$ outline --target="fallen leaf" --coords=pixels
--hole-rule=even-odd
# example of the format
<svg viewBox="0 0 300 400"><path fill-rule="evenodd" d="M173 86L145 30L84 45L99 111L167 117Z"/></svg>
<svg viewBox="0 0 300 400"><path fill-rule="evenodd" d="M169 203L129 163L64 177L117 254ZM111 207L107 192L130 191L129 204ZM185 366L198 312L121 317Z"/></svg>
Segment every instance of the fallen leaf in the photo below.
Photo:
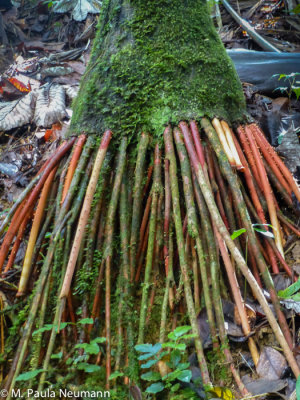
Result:
<svg viewBox="0 0 300 400"><path fill-rule="evenodd" d="M42 127L40 126L46 127L50 126L54 123L62 120L66 116L65 101L65 92L63 87L59 85L53 84L46 84L39 90L36 102L36 108L34 114L34 121L38 127Z"/></svg>
<svg viewBox="0 0 300 400"><path fill-rule="evenodd" d="M49 67L43 68L40 72L40 74L43 79L46 77L50 76L52 77L68 75L74 72L73 68L69 67L60 66L57 66L53 67Z"/></svg>
<svg viewBox="0 0 300 400"><path fill-rule="evenodd" d="M59 123L56 123L52 125L51 129L47 129L44 136L45 141L49 141L50 137L53 140L57 139L57 131L61 131L62 127L63 126Z"/></svg>
<svg viewBox="0 0 300 400"><path fill-rule="evenodd" d="M73 100L77 95L79 91L79 85L64 85L65 90L67 95L69 99Z"/></svg>
<svg viewBox="0 0 300 400"><path fill-rule="evenodd" d="M24 42L24 46L26 50L35 50L54 51L58 51L62 50L65 44L64 42L48 42L50 43L40 41L38 40L32 40Z"/></svg>
<svg viewBox="0 0 300 400"><path fill-rule="evenodd" d="M31 90L31 86L29 81L27 85L26 85L20 81L16 78L14 77L10 77L12 78L8 78L8 81L14 86L21 92L30 92Z"/></svg>
<svg viewBox="0 0 300 400"><path fill-rule="evenodd" d="M6 102L0 103L0 131L6 131L26 124L31 122L34 112L34 103L36 99L36 94L33 92L31 92L26 95L20 99L10 102Z"/></svg>
<svg viewBox="0 0 300 400"><path fill-rule="evenodd" d="M72 17L77 21L84 21L87 17L88 13L96 14L100 12L102 2L98 0L60 0L55 3L53 7L53 11L59 13L64 13L72 11Z"/></svg>
<svg viewBox="0 0 300 400"><path fill-rule="evenodd" d="M272 380L261 378L263 379L258 379L245 384L246 387L248 391L252 393L252 395L257 395L265 393L275 393L280 391L287 386L287 381L285 380L278 379Z"/></svg>
<svg viewBox="0 0 300 400"><path fill-rule="evenodd" d="M263 348L261 353L257 367L257 372L260 377L271 380L279 379L282 375L284 371L287 367L287 363L284 356L279 352L273 348L267 346Z"/></svg>

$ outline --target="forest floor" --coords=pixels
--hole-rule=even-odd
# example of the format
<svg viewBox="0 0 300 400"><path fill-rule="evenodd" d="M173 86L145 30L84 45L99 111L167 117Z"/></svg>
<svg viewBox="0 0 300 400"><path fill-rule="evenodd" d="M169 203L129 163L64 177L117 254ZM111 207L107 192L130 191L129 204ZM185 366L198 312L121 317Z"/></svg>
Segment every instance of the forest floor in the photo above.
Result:
<svg viewBox="0 0 300 400"><path fill-rule="evenodd" d="M51 3L44 1L13 3L18 7L6 8L10 1L2 1L2 23L0 23L0 162L2 211L18 196L19 188L25 187L37 167L42 155L46 156L45 151L56 138L63 137L72 115L71 103L78 91L80 79L87 65L97 22L97 13L91 15L82 5L75 16L65 8L61 8L59 13L53 13ZM291 83L297 88L297 75L286 73L286 62L290 63L288 71L299 71L300 64L299 57L295 59L274 59L278 76L273 76L273 71L268 66L269 60L264 61L262 49L230 15L221 4L222 27L218 30L226 49L239 53L249 49L255 52L250 59L236 58L237 71L244 70L242 79L249 113L255 118L266 131L272 145L278 146L286 132L292 131L296 134L279 148L293 173L298 173L297 168L300 164L300 147L295 139L300 125L300 107L291 88ZM285 53L295 55L300 51L300 27L298 14L288 15L283 1L263 1L248 0L239 2L233 2L232 5L246 21L250 21L257 31L269 42ZM269 83L255 85L262 80ZM53 92L50 97L50 85ZM44 107L50 101L50 106ZM77 4L74 0L73 8Z"/></svg>
<svg viewBox="0 0 300 400"><path fill-rule="evenodd" d="M72 115L71 103L78 91L79 83L87 65L97 22L97 8L94 14L87 14L84 8L75 11L62 9L60 13L53 13L51 2L23 2L8 9L8 2L0 2L0 76L0 217L4 216L55 147L57 139L64 138ZM249 113L258 121L268 135L270 143L275 146L296 178L300 179L300 146L299 142L300 122L299 85L297 73L299 69L299 58L290 58L290 70L286 74L285 61L277 60L278 77L273 77L273 72L268 72L267 62L263 69L254 65L250 68L246 60L239 61L239 69L248 68L249 82L242 80ZM268 42L289 55L300 53L300 27L298 14L288 14L283 1L266 1L245 0L232 2L233 6L243 18L250 22ZM295 388L295 380L291 378L285 361L277 350L271 351L274 339L272 330L262 322L261 326L255 326L253 332L266 357L260 364L260 379L252 382L245 372L244 383L249 383L252 393L260 393L262 386L264 391L279 393L274 398L288 398ZM221 21L220 36L227 49L254 50L253 57L259 60L261 48L232 18L221 5ZM248 353L243 349L244 336L230 308L224 320L231 325L230 335L236 354L242 354L245 365L249 366ZM286 241L284 249L287 262L294 272L300 274L300 240L292 236ZM291 322L292 335L294 339L294 352L300 365L300 341L299 302L285 312ZM285 273L280 273L273 279L277 291L286 289L292 283ZM272 87L256 85L257 76L263 72L272 81ZM0 294L6 302L12 302L12 295L4 284L0 282ZM23 260L26 248L24 241L19 248L15 261L16 266ZM9 280L11 285L18 277L18 269L14 279Z"/></svg>

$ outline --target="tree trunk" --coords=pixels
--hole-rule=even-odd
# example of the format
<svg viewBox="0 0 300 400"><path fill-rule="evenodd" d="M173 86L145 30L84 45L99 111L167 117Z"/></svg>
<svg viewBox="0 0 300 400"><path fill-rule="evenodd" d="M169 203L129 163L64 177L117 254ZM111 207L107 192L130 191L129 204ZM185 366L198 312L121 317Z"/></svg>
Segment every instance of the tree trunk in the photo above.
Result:
<svg viewBox="0 0 300 400"><path fill-rule="evenodd" d="M106 0L103 5L90 62L81 84L80 92L74 105L74 111L70 134L85 132L101 134L107 129L112 129L115 134L131 136L142 131L147 131L161 138L164 125L203 116L224 118L228 121L241 121L245 113L245 103L241 85L232 62L226 53L213 25L205 0Z"/></svg>

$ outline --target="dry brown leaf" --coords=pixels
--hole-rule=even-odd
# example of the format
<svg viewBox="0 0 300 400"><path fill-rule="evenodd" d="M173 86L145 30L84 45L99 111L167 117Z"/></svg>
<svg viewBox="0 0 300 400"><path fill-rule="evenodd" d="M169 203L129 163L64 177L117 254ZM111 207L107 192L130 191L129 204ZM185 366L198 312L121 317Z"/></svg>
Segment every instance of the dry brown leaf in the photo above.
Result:
<svg viewBox="0 0 300 400"><path fill-rule="evenodd" d="M38 127L50 127L54 123L62 120L66 116L65 101L65 92L63 87L59 85L53 84L44 85L39 91L36 102L36 108L34 114L34 121Z"/></svg>
<svg viewBox="0 0 300 400"><path fill-rule="evenodd" d="M258 362L257 368L257 372L260 376L260 377L272 380L280 379L283 373L287 366L287 363L284 356L279 352L273 348L268 346L264 347Z"/></svg>
<svg viewBox="0 0 300 400"><path fill-rule="evenodd" d="M33 92L31 92L26 95L20 99L10 102L6 102L0 103L0 131L6 131L26 124L31 122L34 112L34 104L36 100L36 94Z"/></svg>

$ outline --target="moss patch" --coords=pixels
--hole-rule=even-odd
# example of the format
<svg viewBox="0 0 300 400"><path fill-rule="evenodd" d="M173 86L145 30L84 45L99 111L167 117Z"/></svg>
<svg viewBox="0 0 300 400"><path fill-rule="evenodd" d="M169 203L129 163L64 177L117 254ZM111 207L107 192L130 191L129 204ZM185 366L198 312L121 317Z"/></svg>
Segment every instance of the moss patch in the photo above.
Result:
<svg viewBox="0 0 300 400"><path fill-rule="evenodd" d="M106 129L111 128L116 136L126 134L133 137L142 131L147 131L158 137L162 136L164 126L170 122L175 123L182 119L198 118L205 115L210 117L215 116L231 121L241 120L245 112L245 102L241 86L232 62L228 56L215 30L208 12L206 1L202 0L107 0L103 5L90 63L82 80L79 95L74 103L70 134L79 133L83 131L100 134Z"/></svg>

